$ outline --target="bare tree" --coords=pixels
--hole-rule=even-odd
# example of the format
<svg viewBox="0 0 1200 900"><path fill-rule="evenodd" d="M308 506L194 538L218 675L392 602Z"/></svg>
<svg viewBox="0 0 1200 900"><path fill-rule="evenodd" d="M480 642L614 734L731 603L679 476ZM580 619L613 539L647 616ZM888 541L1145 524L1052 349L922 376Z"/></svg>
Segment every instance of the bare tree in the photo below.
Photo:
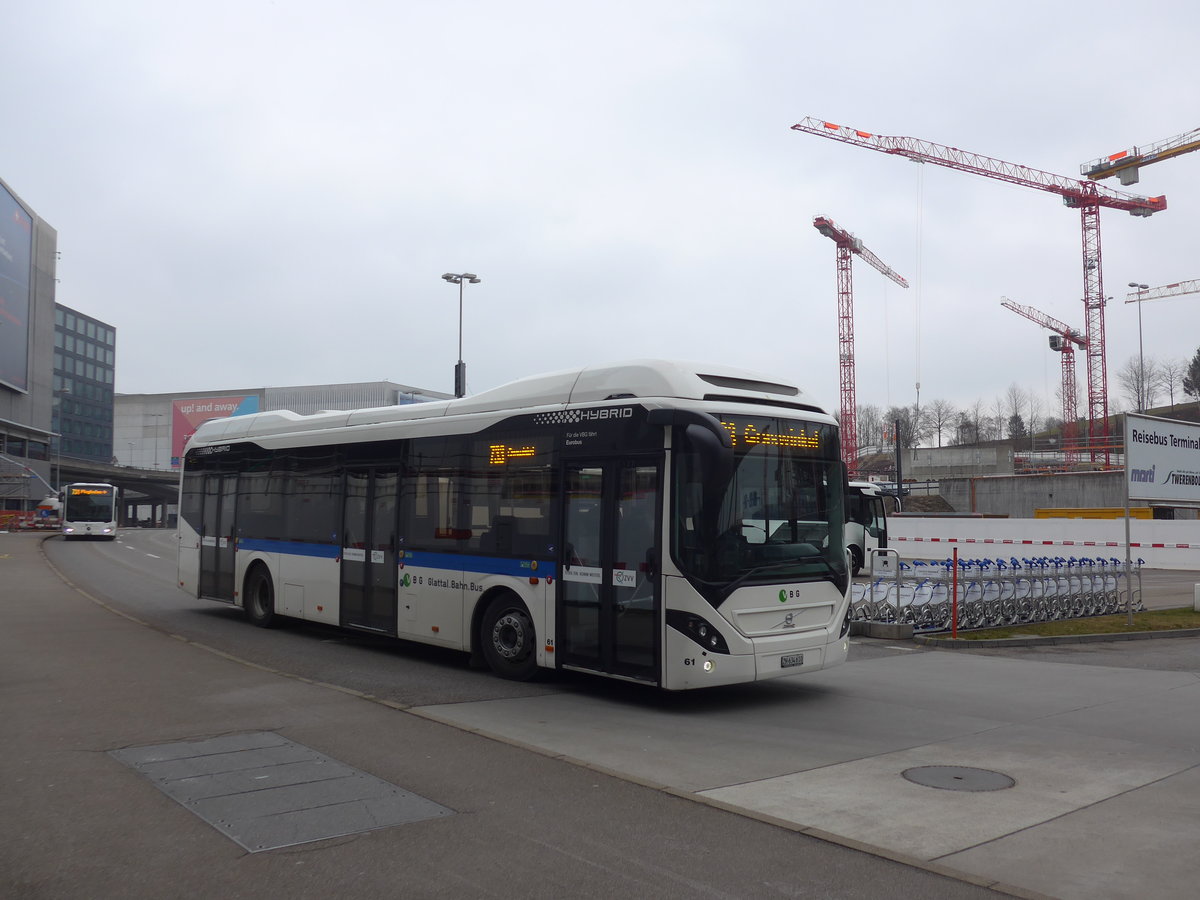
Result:
<svg viewBox="0 0 1200 900"><path fill-rule="evenodd" d="M990 410L992 414L989 421L989 437L993 440L1003 440L1008 418L1007 410L1008 406L1004 396L998 396L994 400Z"/></svg>
<svg viewBox="0 0 1200 900"><path fill-rule="evenodd" d="M883 445L881 409L871 403L857 406L857 429L860 448L871 447L879 447Z"/></svg>
<svg viewBox="0 0 1200 900"><path fill-rule="evenodd" d="M969 413L975 436L973 442L977 443L983 439L986 416L986 406L982 398L978 398L970 408Z"/></svg>
<svg viewBox="0 0 1200 900"><path fill-rule="evenodd" d="M1027 392L1016 383L1012 382L1008 388L1004 396L1005 408L1008 417L1016 415L1022 415L1028 410L1027 401Z"/></svg>
<svg viewBox="0 0 1200 900"><path fill-rule="evenodd" d="M1130 357L1116 373L1118 383L1122 392L1135 410L1144 411L1152 407L1161 385L1162 377L1157 361L1149 358Z"/></svg>
<svg viewBox="0 0 1200 900"><path fill-rule="evenodd" d="M1167 393L1170 405L1173 409L1176 403L1176 395L1181 392L1183 381L1188 371L1188 361L1184 359L1172 359L1159 363L1159 369L1162 389Z"/></svg>
<svg viewBox="0 0 1200 900"><path fill-rule="evenodd" d="M937 447L942 447L943 434L951 428L959 413L957 409L950 403L942 399L937 399L928 404L925 409L925 419L928 426L928 432L931 436L936 435Z"/></svg>
<svg viewBox="0 0 1200 900"><path fill-rule="evenodd" d="M898 423L901 447L913 448L919 445L921 436L913 406L890 407L885 414L886 421L890 424Z"/></svg>

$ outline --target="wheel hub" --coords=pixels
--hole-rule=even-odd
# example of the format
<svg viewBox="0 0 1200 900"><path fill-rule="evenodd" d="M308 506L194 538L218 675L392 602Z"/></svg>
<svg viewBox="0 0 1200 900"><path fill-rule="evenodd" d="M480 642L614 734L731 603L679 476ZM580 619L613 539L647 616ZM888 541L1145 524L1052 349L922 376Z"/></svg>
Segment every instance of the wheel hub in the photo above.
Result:
<svg viewBox="0 0 1200 900"><path fill-rule="evenodd" d="M498 653L506 659L512 660L524 655L527 651L527 634L525 624L519 617L512 613L507 613L499 618L495 624L492 631L493 645Z"/></svg>

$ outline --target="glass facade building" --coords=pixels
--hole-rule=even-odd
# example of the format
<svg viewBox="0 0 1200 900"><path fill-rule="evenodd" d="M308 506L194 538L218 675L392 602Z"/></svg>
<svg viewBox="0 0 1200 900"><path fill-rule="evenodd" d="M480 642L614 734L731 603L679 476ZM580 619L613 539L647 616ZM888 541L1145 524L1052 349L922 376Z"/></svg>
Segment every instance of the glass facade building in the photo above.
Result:
<svg viewBox="0 0 1200 900"><path fill-rule="evenodd" d="M114 461L113 438L116 331L112 326L63 305L55 304L52 429L59 434L59 451L63 457L110 463Z"/></svg>

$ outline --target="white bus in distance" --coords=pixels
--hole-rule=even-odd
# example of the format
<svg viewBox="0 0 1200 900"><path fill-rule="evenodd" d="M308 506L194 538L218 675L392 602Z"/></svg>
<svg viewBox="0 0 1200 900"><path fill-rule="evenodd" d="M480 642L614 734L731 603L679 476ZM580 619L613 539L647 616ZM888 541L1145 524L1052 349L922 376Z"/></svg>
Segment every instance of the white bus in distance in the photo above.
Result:
<svg viewBox="0 0 1200 900"><path fill-rule="evenodd" d="M302 416L284 410L209 421L198 429L185 450L178 535L180 587L191 595L242 606L252 622L267 627L289 616L466 651L504 677L523 680L546 668L579 670L675 690L753 681L819 670L846 660L850 580L843 537L844 478L835 419L793 385L729 367L646 360L532 377L463 399Z"/></svg>
<svg viewBox="0 0 1200 900"><path fill-rule="evenodd" d="M887 548L887 524L884 499L885 493L877 483L852 481L848 483L845 510L845 537L853 576L858 576L873 550Z"/></svg>
<svg viewBox="0 0 1200 900"><path fill-rule="evenodd" d="M95 483L72 483L63 486L60 496L61 533L68 539L87 538L115 540L117 532L117 502L118 490L113 484Z"/></svg>

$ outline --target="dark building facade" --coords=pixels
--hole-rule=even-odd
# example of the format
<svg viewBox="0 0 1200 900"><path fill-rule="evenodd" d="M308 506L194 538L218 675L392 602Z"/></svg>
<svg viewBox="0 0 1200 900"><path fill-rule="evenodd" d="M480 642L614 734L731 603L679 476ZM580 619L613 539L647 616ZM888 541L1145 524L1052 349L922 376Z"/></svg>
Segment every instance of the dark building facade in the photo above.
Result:
<svg viewBox="0 0 1200 900"><path fill-rule="evenodd" d="M0 520L7 513L31 512L50 490L54 431L52 427L54 311L57 233L0 179Z"/></svg>
<svg viewBox="0 0 1200 900"><path fill-rule="evenodd" d="M105 463L114 462L113 437L116 330L109 324L57 303L55 309L52 430L60 435L56 452L65 457Z"/></svg>

